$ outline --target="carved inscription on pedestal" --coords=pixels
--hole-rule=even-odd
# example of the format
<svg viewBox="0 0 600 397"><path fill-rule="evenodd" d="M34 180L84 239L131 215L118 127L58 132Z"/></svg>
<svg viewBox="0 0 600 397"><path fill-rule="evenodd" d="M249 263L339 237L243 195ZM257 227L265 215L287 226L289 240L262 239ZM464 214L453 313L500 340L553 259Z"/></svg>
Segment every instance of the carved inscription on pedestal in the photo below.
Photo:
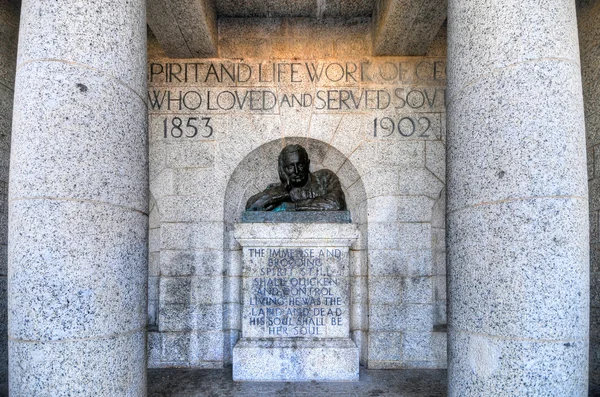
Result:
<svg viewBox="0 0 600 397"><path fill-rule="evenodd" d="M244 291L243 338L275 338L280 337L321 338L348 337L349 327L349 314L348 253L347 249L319 247L286 248L278 247L262 247L258 248L245 248Z"/></svg>

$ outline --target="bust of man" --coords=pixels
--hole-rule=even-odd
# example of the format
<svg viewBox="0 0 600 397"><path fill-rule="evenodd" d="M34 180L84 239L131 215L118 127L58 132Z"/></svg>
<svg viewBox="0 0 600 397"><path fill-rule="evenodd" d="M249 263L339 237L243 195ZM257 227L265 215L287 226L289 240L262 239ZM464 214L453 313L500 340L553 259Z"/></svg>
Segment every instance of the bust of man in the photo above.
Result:
<svg viewBox="0 0 600 397"><path fill-rule="evenodd" d="M246 211L337 211L346 209L345 197L338 178L331 170L323 169L313 173L309 171L310 162L307 151L300 145L288 145L280 152L278 160L278 170L281 183L271 184L263 191L251 197L247 202Z"/></svg>

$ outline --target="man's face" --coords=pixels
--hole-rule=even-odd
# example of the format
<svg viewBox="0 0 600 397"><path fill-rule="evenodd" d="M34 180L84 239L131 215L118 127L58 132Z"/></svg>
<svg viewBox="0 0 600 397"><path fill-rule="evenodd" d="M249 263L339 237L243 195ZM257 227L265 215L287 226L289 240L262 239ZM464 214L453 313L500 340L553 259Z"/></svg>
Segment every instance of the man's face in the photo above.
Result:
<svg viewBox="0 0 600 397"><path fill-rule="evenodd" d="M308 179L309 171L309 160L303 159L299 152L292 152L290 153L286 153L284 157L284 171L288 177L292 186L295 187L301 187L305 185Z"/></svg>

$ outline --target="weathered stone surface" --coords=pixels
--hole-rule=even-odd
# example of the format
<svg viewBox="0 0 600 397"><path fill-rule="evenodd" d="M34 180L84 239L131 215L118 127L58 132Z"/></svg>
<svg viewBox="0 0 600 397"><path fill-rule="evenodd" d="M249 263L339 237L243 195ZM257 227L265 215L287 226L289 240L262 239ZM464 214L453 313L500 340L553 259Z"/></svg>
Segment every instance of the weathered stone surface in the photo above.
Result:
<svg viewBox="0 0 600 397"><path fill-rule="evenodd" d="M587 186L582 180L587 181L585 147L583 112L579 67L574 63L544 59L536 62L523 63L510 68L495 70L493 74L482 78L473 83L453 102L449 104L448 122L455 128L460 128L461 134L448 140L448 149L455 159L463 164L460 168L451 168L448 190L455 193L455 199L448 203L448 211L454 211L479 203L534 196L587 196ZM512 84L529 94L509 93L506 86ZM480 128L492 119L494 124L484 133ZM495 158L494 162L481 162L481 158L472 154ZM571 97L573 101L564 101L564 97Z"/></svg>
<svg viewBox="0 0 600 397"><path fill-rule="evenodd" d="M0 43L0 325L0 364L0 384L6 384L8 380L8 341L7 330L8 326L7 311L8 296L7 291L7 276L8 210L8 192L9 166L13 103L13 91L16 65L19 18L19 10L17 6L6 1L0 4L0 35L2 39Z"/></svg>
<svg viewBox="0 0 600 397"><path fill-rule="evenodd" d="M600 14L599 2L579 1L577 11L581 57L581 68L583 87L584 106L586 118L586 136L589 196L590 242L590 292L592 297L590 307L590 353L589 374L591 383L600 384L600 325L598 321L600 317L600 306L598 300L594 298L600 289L600 268L598 264L600 257L597 247L600 240L599 220L600 198L600 143L600 108L596 99L600 93L597 71L600 64L600 54L598 50L597 41L600 36L600 27L596 22Z"/></svg>
<svg viewBox="0 0 600 397"><path fill-rule="evenodd" d="M318 247L335 247L349 245L357 238L356 226L352 224L291 224L287 223L283 224L268 224L247 223L235 225L235 237L242 246L248 246L250 243L253 246L268 247L276 242L279 245L293 247L313 246Z"/></svg>
<svg viewBox="0 0 600 397"><path fill-rule="evenodd" d="M353 381L359 380L358 350L355 343L351 339L316 340L312 341L274 340L261 340L257 341L241 339L234 348L233 379L237 381Z"/></svg>
<svg viewBox="0 0 600 397"><path fill-rule="evenodd" d="M438 32L432 40L430 45L426 54L428 56L447 56L447 22L445 22L440 28Z"/></svg>
<svg viewBox="0 0 600 397"><path fill-rule="evenodd" d="M230 0L216 0L215 3L219 15L234 17L274 17L281 16L304 17L342 17L346 18L359 16L364 17L368 17L372 15L373 3L371 0L356 0L340 2L331 2L307 0L286 0L282 1L274 0L262 1L256 0L248 1L241 3Z"/></svg>
<svg viewBox="0 0 600 397"><path fill-rule="evenodd" d="M365 56L371 56L370 23L370 18L331 19L291 18L219 18L219 55L224 58L262 58L266 59L285 58L298 54L305 58L320 58L333 56L343 58Z"/></svg>
<svg viewBox="0 0 600 397"><path fill-rule="evenodd" d="M438 31L446 19L446 2L441 0L423 0L408 2L397 0L377 0L375 4L373 28L373 49L374 55L425 55Z"/></svg>
<svg viewBox="0 0 600 397"><path fill-rule="evenodd" d="M575 2L566 0L543 4L533 0L501 2L475 1L468 4L459 0L449 0L448 5L448 184L449 390L449 396L544 395L587 395L588 372L589 282L587 182L584 120L575 13Z"/></svg>
<svg viewBox="0 0 600 397"><path fill-rule="evenodd" d="M568 0L560 0L556 2L532 5L519 0L510 0L502 3L501 7L490 8L484 1L479 1L474 4L448 1L448 14L449 33L448 42L448 60L449 64L448 97L449 102L468 85L495 70L499 70L518 63L543 59L565 59L579 65L579 51L577 33L575 2ZM466 40L473 37L485 37L485 43ZM515 45L514 36L519 36L519 45ZM569 79L577 78L569 73ZM532 78L529 82L534 82L538 79ZM455 58L453 54L461 54ZM566 105L573 104L570 100Z"/></svg>
<svg viewBox="0 0 600 397"><path fill-rule="evenodd" d="M147 228L147 219L143 214L114 206L59 200L15 200L10 208L12 212L10 242L13 259L9 280L11 322L9 326L11 336L16 339L33 340L55 340L100 337L104 335L125 333L142 328L145 322L144 302L146 293L147 256L145 247ZM43 235L38 234L41 229L47 230Z"/></svg>
<svg viewBox="0 0 600 397"><path fill-rule="evenodd" d="M242 215L242 222L249 223L351 223L350 211L313 211L291 212L279 212L257 211L245 211Z"/></svg>
<svg viewBox="0 0 600 397"><path fill-rule="evenodd" d="M192 58L213 56L217 54L217 15L212 1L204 0L177 0L173 1L159 0L148 0L147 5L147 12L148 24L167 55L174 58Z"/></svg>
<svg viewBox="0 0 600 397"><path fill-rule="evenodd" d="M223 224L220 222L205 222L201 223L166 223L161 226L160 237L162 245L162 249L171 250L188 250L205 249L214 250L222 248L222 242Z"/></svg>
<svg viewBox="0 0 600 397"><path fill-rule="evenodd" d="M449 338L451 367L454 378L450 378L449 395L460 395L465 388L476 395L492 396L501 394L522 395L532 394L539 395L544 389L560 395L586 395L588 387L587 368L587 343L583 341L575 341L556 343L550 343L542 341L483 337L474 334L455 331L450 328L452 338ZM514 362L532 364L515 367ZM518 376L519 382L514 380ZM584 389L586 393L580 393Z"/></svg>
<svg viewBox="0 0 600 397"><path fill-rule="evenodd" d="M216 370L171 368L167 369L153 369L148 372L149 386L148 395L158 394L187 395L191 397L202 397L206 395L217 395L221 397L235 397L241 395L288 395L292 394L305 395L330 395L343 394L365 396L377 394L390 395L398 394L399 389L403 395L442 397L447 395L447 379L445 370L417 369L408 371L403 369L395 370L371 370L360 367L360 382L304 382L300 383L272 382L236 382L232 380L232 371L230 366Z"/></svg>
<svg viewBox="0 0 600 397"><path fill-rule="evenodd" d="M50 197L100 201L134 209L146 213L148 209L146 137L146 114L144 102L129 88L97 71L64 62L31 62L20 67L16 86L15 111L28 116L15 118L13 125L15 136L12 152L13 158L30 158L32 153L38 153L39 163L30 160L12 169L10 191L12 198L39 197ZM81 150L64 150L71 145Z"/></svg>
<svg viewBox="0 0 600 397"><path fill-rule="evenodd" d="M156 203L153 217L158 226L149 232L153 247L160 247L161 278L223 276L212 281L224 285L221 304L225 363L232 361L231 353L241 331L242 249L233 236L234 225L242 221L247 199L279 179L276 167L278 153L288 144L301 144L309 153L312 172L326 168L338 175L358 237L351 247L351 305L349 325L353 341L360 343L361 363L368 365L370 355L379 353L368 348L371 277L389 277L409 287L406 303L388 301L392 305L425 305L428 313L416 332L429 332L445 301L441 292L434 301L435 282L440 282L444 274L434 279L433 252L441 243L432 244L435 237L444 230L444 205L439 203L444 184L445 105L444 100L445 66L444 58L372 58L365 55L331 55L330 48L345 35L352 41L370 40L369 20L341 21L281 18L237 20L224 18L220 23L222 45L226 40L231 52L219 54L233 59L177 60L157 57L149 62L150 188ZM159 301L156 314L161 332L193 333L200 323L195 322L195 309L187 303ZM399 361L371 361L380 367L444 366L432 353L425 361L405 360L394 352ZM322 234L317 223L307 236L312 244L327 244L335 235ZM393 308L399 323L413 322L408 311ZM183 285L183 297L195 296L191 282ZM198 283L198 294L205 296L214 288ZM189 351L179 358L193 357L194 344L184 344ZM429 280L425 283L416 288L415 277ZM391 322L380 316L372 325L382 321L388 326ZM169 361L156 361L151 366L166 366ZM293 227L293 222L267 225ZM269 214L275 218L301 215ZM308 57L318 57L293 59L292 53ZM434 209L438 228L433 230ZM284 244L275 231L271 236ZM251 228L254 222L240 225ZM149 358L161 356L153 352Z"/></svg>
<svg viewBox="0 0 600 397"><path fill-rule="evenodd" d="M152 367L188 367L193 366L197 368L209 368L213 369L222 368L223 352L223 340L221 331L196 331L192 332L170 332L166 333L148 332L148 351L153 355L149 359L149 365Z"/></svg>
<svg viewBox="0 0 600 397"><path fill-rule="evenodd" d="M79 0L73 1L61 0L54 3L31 1L23 1L21 8L21 21L19 35L18 65L33 61L54 60L62 60L98 70L115 79L122 82L141 98L146 98L146 74L144 69L147 57L146 38L146 23L145 8L138 0L121 3L112 7L106 7L106 3L100 0L87 1Z"/></svg>
<svg viewBox="0 0 600 397"><path fill-rule="evenodd" d="M145 350L138 347L145 347L145 331L139 331L132 334L127 334L114 337L88 340L72 340L60 342L26 341L11 341L9 359L12 364L9 371L10 386L10 395L21 396L67 396L75 394L83 396L112 395L125 395L142 396L146 394L146 366L140 364L145 363Z"/></svg>
<svg viewBox="0 0 600 397"><path fill-rule="evenodd" d="M50 2L22 1L15 94L10 180L9 271L9 393L16 396L118 395L141 396L146 395L145 326L147 316L148 248L148 208L146 74L146 39L145 2L140 0L113 3L110 8L102 1L58 1Z"/></svg>
<svg viewBox="0 0 600 397"><path fill-rule="evenodd" d="M296 381L319 380L358 380L359 350L350 338L350 316L352 303L350 299L350 284L349 247L357 236L356 226L351 224L316 224L312 223L278 224L245 223L236 225L235 236L243 248L243 277L242 338L233 349L234 380L288 380Z"/></svg>
<svg viewBox="0 0 600 397"><path fill-rule="evenodd" d="M578 299L583 290L588 290L589 279L581 274L587 275L588 252L587 235L586 203L581 199L533 199L472 208L463 211L460 218L450 218L449 227L457 232L449 236L449 262L453 267L449 279L451 291L450 302L451 311L450 322L459 329L505 337L551 340L577 340L585 338L588 332L588 299ZM527 237L519 241L508 238L498 239L499 235L510 236L509 230L529 230ZM536 255L536 263L544 263L548 273L538 271L532 264L531 253L540 250ZM463 258L474 258L482 269L482 273L469 271L471 265ZM473 297L478 303L476 313L466 309L472 306L471 301L464 300L463 296ZM515 275L522 273L526 274L522 280ZM481 241L483 246L475 245L472 241ZM540 247L553 247L553 249L544 249Z"/></svg>
<svg viewBox="0 0 600 397"><path fill-rule="evenodd" d="M9 1L5 1L1 4L0 17L0 29L3 39L0 45L0 83L6 87L13 89L16 67L17 47L19 23L19 15L20 11L18 6Z"/></svg>
<svg viewBox="0 0 600 397"><path fill-rule="evenodd" d="M403 249L383 250L376 250L378 249L369 250L369 276L391 276L395 275L402 276L425 276L433 274L432 263L432 253L428 250L411 250Z"/></svg>

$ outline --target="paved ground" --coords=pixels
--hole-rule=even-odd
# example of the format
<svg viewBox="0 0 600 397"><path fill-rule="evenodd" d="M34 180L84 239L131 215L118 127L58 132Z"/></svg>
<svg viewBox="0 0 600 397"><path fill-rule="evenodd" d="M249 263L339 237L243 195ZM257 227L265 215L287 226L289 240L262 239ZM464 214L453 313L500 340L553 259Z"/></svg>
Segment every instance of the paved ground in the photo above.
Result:
<svg viewBox="0 0 600 397"><path fill-rule="evenodd" d="M445 370L368 370L361 368L360 381L343 383L335 382L310 382L302 383L280 382L232 382L231 368L220 370L159 369L150 369L148 375L148 397L311 397L431 397L446 396L447 375ZM590 384L589 397L600 397L600 385Z"/></svg>
<svg viewBox="0 0 600 397"><path fill-rule="evenodd" d="M407 370L397 371L369 370L361 369L360 382L304 382L300 383L282 382L232 382L231 368L220 370L153 369L149 370L149 380L148 397L228 397L232 396L241 397L319 397L323 396L340 397L357 397L361 396L374 397L431 397L446 396L446 370Z"/></svg>
<svg viewBox="0 0 600 397"><path fill-rule="evenodd" d="M232 381L231 368L220 370L153 369L148 371L148 397L255 397L319 397L323 396L342 397L350 396L361 397L431 397L446 396L446 370L367 370L361 369L360 381L347 383L264 383L260 382L252 383L238 383ZM590 384L590 390L589 397L600 397L600 385ZM0 383L0 397L8 396L6 383Z"/></svg>

